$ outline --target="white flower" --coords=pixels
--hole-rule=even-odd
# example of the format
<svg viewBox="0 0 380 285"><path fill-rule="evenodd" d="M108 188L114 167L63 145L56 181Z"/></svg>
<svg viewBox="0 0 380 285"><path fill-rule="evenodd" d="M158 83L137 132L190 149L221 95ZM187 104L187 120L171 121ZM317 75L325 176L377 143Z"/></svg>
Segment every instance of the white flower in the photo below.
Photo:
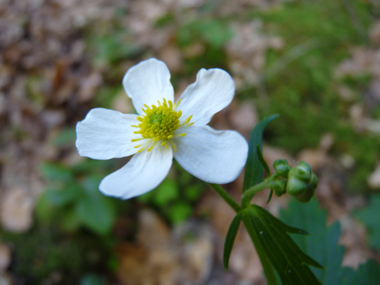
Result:
<svg viewBox="0 0 380 285"><path fill-rule="evenodd" d="M183 168L196 177L206 182L222 184L235 180L244 166L246 161L248 150L247 142L240 134L234 131L217 131L206 125L215 113L226 107L233 99L235 86L233 80L228 73L220 69L202 69L198 72L196 82L187 87L179 100L174 104L174 92L170 80L170 72L164 63L155 59L150 59L140 63L128 70L123 79L123 85L127 94L131 99L138 114L123 114L116 111L100 108L92 109L83 121L79 122L76 128L77 136L76 145L80 155L102 160L134 155L126 165L103 179L99 187L104 194L126 199L141 195L155 188L161 183L168 173L172 164L173 156Z"/></svg>

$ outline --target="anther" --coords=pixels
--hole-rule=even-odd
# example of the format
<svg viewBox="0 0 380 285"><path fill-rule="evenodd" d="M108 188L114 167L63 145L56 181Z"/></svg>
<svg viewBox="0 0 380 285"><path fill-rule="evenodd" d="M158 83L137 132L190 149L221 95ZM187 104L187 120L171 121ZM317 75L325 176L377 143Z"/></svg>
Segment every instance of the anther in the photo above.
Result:
<svg viewBox="0 0 380 285"><path fill-rule="evenodd" d="M156 142L154 142L151 147L150 146L147 150L149 153L152 149L153 151L154 145L155 147Z"/></svg>
<svg viewBox="0 0 380 285"><path fill-rule="evenodd" d="M187 117L184 123L184 124L188 124L190 121L193 115L189 115L191 116Z"/></svg>
<svg viewBox="0 0 380 285"><path fill-rule="evenodd" d="M172 147L175 153L177 150L176 145L171 141L169 141L169 143Z"/></svg>
<svg viewBox="0 0 380 285"><path fill-rule="evenodd" d="M137 153L142 153L140 152L144 151L144 148L142 148L138 150Z"/></svg>

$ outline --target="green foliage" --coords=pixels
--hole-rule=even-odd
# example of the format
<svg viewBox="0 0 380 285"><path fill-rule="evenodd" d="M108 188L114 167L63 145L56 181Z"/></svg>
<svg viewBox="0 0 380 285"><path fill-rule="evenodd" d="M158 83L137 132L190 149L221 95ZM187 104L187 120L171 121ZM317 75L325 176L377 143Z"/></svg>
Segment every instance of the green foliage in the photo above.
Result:
<svg viewBox="0 0 380 285"><path fill-rule="evenodd" d="M94 50L95 56L94 60L101 63L114 64L123 59L131 57L135 55L139 52L139 48L133 45L128 38L128 34L126 30L120 29L116 30L111 33L98 33L92 36L89 40L89 46Z"/></svg>
<svg viewBox="0 0 380 285"><path fill-rule="evenodd" d="M94 105L100 107L112 109L112 105L113 101L118 94L123 91L122 87L120 86L115 87L103 86L98 91L94 100Z"/></svg>
<svg viewBox="0 0 380 285"><path fill-rule="evenodd" d="M116 215L118 200L104 196L98 189L99 184L102 176L97 174L95 171L85 178L81 178L84 171L94 170L93 161L87 160L71 168L56 164L50 163L44 163L41 167L41 172L46 179L49 180L51 186L42 194L37 204L36 213L39 219L48 223L53 223L58 221L63 230L69 231L73 231L78 229L82 226L100 235L110 234Z"/></svg>
<svg viewBox="0 0 380 285"><path fill-rule="evenodd" d="M48 180L56 182L65 183L71 181L72 181L73 177L71 172L68 168L58 164L53 164L43 163L40 168L40 171L43 176L44 177Z"/></svg>
<svg viewBox="0 0 380 285"><path fill-rule="evenodd" d="M221 19L197 19L197 21L194 21L180 27L177 34L179 46L187 46L197 40L202 39L207 43L213 48L221 48L226 42L232 38L233 33L226 22Z"/></svg>
<svg viewBox="0 0 380 285"><path fill-rule="evenodd" d="M257 124L253 130L250 135L249 142L249 151L246 165L245 170L244 182L243 187L243 192L252 186L259 183L263 180L264 169L257 152L257 148L261 150L262 146L262 142L263 134L264 130L268 123L269 123L273 120L279 116L277 115L273 115L266 118Z"/></svg>
<svg viewBox="0 0 380 285"><path fill-rule="evenodd" d="M62 277L59 284L78 284L81 272L88 270L97 270L98 273L105 273L107 268L106 263L108 259L110 249L107 243L103 240L96 240L89 236L84 234L66 236L59 232L56 224L50 224L47 228L44 224L37 223L28 233L11 233L0 229L0 233L2 241L12 245L12 259L11 270L17 277L18 282L25 284L50 284L52 274L57 274Z"/></svg>
<svg viewBox="0 0 380 285"><path fill-rule="evenodd" d="M93 274L85 274L87 275L83 276L80 282L80 285L106 285L107 283L106 279L105 277Z"/></svg>
<svg viewBox="0 0 380 285"><path fill-rule="evenodd" d="M363 185L367 184L368 173L371 173L375 167L376 161L378 157L378 137L374 135L357 134L350 127L342 127L336 130L336 134L337 140L333 149L334 152L342 152L351 154L355 160L355 166L349 176L347 185L350 192L357 193L363 192Z"/></svg>
<svg viewBox="0 0 380 285"><path fill-rule="evenodd" d="M324 266L325 270L312 269L315 275L322 284L331 285L348 284L368 284L362 281L367 280L379 274L379 265L370 261L363 265L355 273L352 269L341 267L344 253L344 247L337 244L340 234L340 227L339 223L334 223L331 227L326 227L327 213L319 208L316 199L314 199L306 205L298 203L296 200L292 199L286 211L281 211L281 220L292 225L306 229L311 235L307 237L299 236L294 236L293 239L303 251L310 255L311 257ZM363 280L358 283L353 280Z"/></svg>
<svg viewBox="0 0 380 285"><path fill-rule="evenodd" d="M320 264L315 261L303 252L294 242L287 233L308 234L305 231L291 227L283 223L261 207L249 204L252 197L256 190L255 188L246 191L251 187L257 187L258 190L268 187L268 183L277 182L273 180L279 177L275 175L270 177L263 181L264 167L270 175L269 169L261 153L262 140L264 130L268 123L275 119L278 115L274 115L264 119L258 123L251 133L249 141L249 149L244 180L242 201L240 206L233 208L237 213L229 228L225 242L223 261L225 269L227 270L229 258L238 229L241 219L248 232L256 249L263 267L265 275L269 284L278 284L278 276L283 284L320 284L308 266L310 265L318 268L322 268ZM280 181L286 183L284 179Z"/></svg>
<svg viewBox="0 0 380 285"><path fill-rule="evenodd" d="M369 260L365 263L360 265L356 271L350 267L343 268L343 273L341 277L341 283L339 284L348 285L364 284L369 285L375 285L379 284L380 276L380 266L375 260Z"/></svg>
<svg viewBox="0 0 380 285"><path fill-rule="evenodd" d="M193 212L193 207L189 204L185 202L178 202L173 205L167 210L167 215L170 219L170 220L173 224L177 224L181 223L185 221L190 217Z"/></svg>
<svg viewBox="0 0 380 285"><path fill-rule="evenodd" d="M222 69L227 70L228 68L226 61L227 56L224 50L219 48L212 47L206 46L205 51L201 54L195 57L187 58L184 61L184 69L186 74L195 74L202 68L207 68L205 69L213 68L217 67Z"/></svg>
<svg viewBox="0 0 380 285"><path fill-rule="evenodd" d="M160 18L156 21L155 26L157 28L164 27L175 22L176 19L174 14L170 13L165 14L162 18Z"/></svg>
<svg viewBox="0 0 380 285"><path fill-rule="evenodd" d="M225 243L223 262L226 269L228 268L228 262L241 219L242 220L250 236L262 263L265 275L269 284L278 284L278 277L283 284L340 284L344 285L366 280L370 283L380 275L380 267L376 262L370 261L360 267L356 272L350 268L341 268L344 252L343 246L336 245L341 234L339 223L335 223L330 227L326 228L326 212L320 210L315 199L305 205L293 199L289 205L289 210L280 212L283 220L297 228L290 227L259 206L246 203L244 194L241 208L235 209L237 215L232 222L228 231ZM257 185L263 181L263 171L266 164L261 155L260 145L262 141L262 135L265 127L273 118L267 118L260 122L251 133L249 145L249 156L246 167L250 170L256 162L256 172L246 171L246 177L259 172L256 178L248 177L254 180L249 186ZM373 227L378 228L373 217L377 217L380 200L377 196L371 200L369 208L357 214L368 226L371 231ZM307 174L307 180L311 175L311 169L306 163L302 162L296 167L301 167ZM308 233L298 228L305 228L312 234L308 237L300 236ZM372 231L374 241L379 240L377 231ZM288 175L288 185L292 170L298 168L290 168ZM287 233L299 234L292 239ZM272 181L270 177L261 184ZM307 265L313 266L311 270Z"/></svg>
<svg viewBox="0 0 380 285"><path fill-rule="evenodd" d="M380 249L380 225L379 221L380 213L380 194L373 194L370 198L368 206L356 212L355 215L358 219L364 223L368 229L369 239L369 245L374 248Z"/></svg>
<svg viewBox="0 0 380 285"><path fill-rule="evenodd" d="M278 35L283 39L284 48L277 50L269 50L266 57L267 63L262 75L261 90L265 90L267 96L259 96L256 101L257 108L262 116L277 113L281 114L281 120L270 126L268 131L276 133L281 135L274 137L268 137L268 142L282 147L295 153L306 147L317 147L322 135L328 133L335 133L335 143L333 147L339 156L352 150L355 161L359 167L349 174L349 187L352 192L365 192L366 176L373 168L376 162L377 154L374 150L373 138L365 133L358 134L351 125L349 110L352 103L341 100L338 95L339 86L347 86L355 96L354 101L363 101L363 95L367 90L371 75L362 72L341 78L334 75L334 71L341 62L350 57L349 52L353 46L368 44L368 38L367 33L373 20L371 14L373 8L369 1L356 0L352 1L328 0L320 1L293 1L285 3L278 8L263 12L258 10L249 12L251 18L262 20L265 32L274 35ZM252 92L247 92L244 96L252 96Z"/></svg>
<svg viewBox="0 0 380 285"><path fill-rule="evenodd" d="M339 275L335 273L340 270L344 252L344 247L336 245L340 236L340 226L337 222L327 229L326 226L327 213L319 209L317 201L313 199L306 205L297 202L296 200L292 199L288 206L288 211L281 211L281 220L296 227L300 227L308 231L311 235L306 238L299 236L294 236L293 239L300 247L300 248L325 267L325 270L313 270L317 278L324 284L338 284Z"/></svg>
<svg viewBox="0 0 380 285"><path fill-rule="evenodd" d="M230 256L233 246L239 227L241 221L242 215L240 211L234 218L229 227L225 240L223 254L223 264L226 271L228 270L228 265Z"/></svg>
<svg viewBox="0 0 380 285"><path fill-rule="evenodd" d="M113 204L113 199L106 197L98 191L98 186L100 182L100 179L89 178L83 183L84 187L84 190L80 198L75 204L75 211L80 221L83 225L97 233L105 235L110 232L113 226L114 221L116 217L116 213L115 208Z"/></svg>
<svg viewBox="0 0 380 285"><path fill-rule="evenodd" d="M204 190L204 186L200 183L194 180L190 175L182 169L179 169L179 174L176 180L168 177L155 189L137 198L140 201L151 205L157 208L171 223L176 224L181 223L189 218L193 211L193 203L197 201Z"/></svg>
<svg viewBox="0 0 380 285"><path fill-rule="evenodd" d="M362 1L344 1L351 7L347 7L339 0L325 0L317 2L311 1L285 4L280 8L264 13L255 12L252 16L259 17L264 21L266 30L271 34L278 34L284 39L285 47L279 51L269 51L267 58L268 66L264 72L263 79L267 89L267 93L270 94L269 100L259 100L259 109L266 115L280 112L282 120L269 128L285 135L274 138L275 142L294 152L308 146L316 146L322 134L340 126L339 118L341 114L340 108L342 104L338 99L335 88L336 84L340 79L333 78L333 70L348 54L349 47L358 44L362 44L371 21L369 12L370 6ZM350 10L354 11L355 15L350 15ZM361 25L359 29L355 23ZM354 22L352 17L357 18Z"/></svg>
<svg viewBox="0 0 380 285"><path fill-rule="evenodd" d="M63 128L59 133L54 136L52 140L52 144L57 147L62 147L71 146L74 141L75 143L76 135L75 128Z"/></svg>
<svg viewBox="0 0 380 285"><path fill-rule="evenodd" d="M185 49L194 44L200 44L204 46L204 51L197 55L189 58L185 58L184 63L185 74L194 74L202 68L215 68L216 66L220 68L227 69L226 59L227 57L223 48L225 43L229 41L233 36L233 32L229 27L229 23L226 19L214 18L209 19L205 18L206 19L197 19L179 26L176 32L177 43L180 49Z"/></svg>
<svg viewBox="0 0 380 285"><path fill-rule="evenodd" d="M288 226L273 216L264 209L256 205L250 205L248 208L244 209L242 219L259 255L260 260L264 259L268 260L275 269L283 284L320 284L307 265L311 265L318 268L322 268L320 265L300 250L287 233L308 234L305 231ZM263 266L267 279L275 279L275 277L268 267Z"/></svg>

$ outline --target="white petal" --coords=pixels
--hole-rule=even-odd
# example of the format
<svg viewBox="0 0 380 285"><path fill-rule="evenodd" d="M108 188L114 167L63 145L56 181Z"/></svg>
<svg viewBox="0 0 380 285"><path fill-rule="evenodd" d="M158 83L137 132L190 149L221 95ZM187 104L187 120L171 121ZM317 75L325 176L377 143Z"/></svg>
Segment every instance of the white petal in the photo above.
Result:
<svg viewBox="0 0 380 285"><path fill-rule="evenodd" d="M185 128L180 131L188 133L183 137L176 139L177 150L174 154L175 158L184 169L198 178L206 182L223 184L231 182L237 178L244 166L246 162L248 151L248 145L245 139L238 133L234 131L217 131L207 126L197 127L194 126Z"/></svg>
<svg viewBox="0 0 380 285"><path fill-rule="evenodd" d="M188 116L193 115L191 122L193 122L197 125L203 125L208 123L214 114L226 107L232 100L234 95L235 87L234 81L228 73L220 69L210 69L208 70L202 69L198 72L196 82L188 86L181 96L181 101L179 108L182 112L182 117L180 118L186 119Z"/></svg>
<svg viewBox="0 0 380 285"><path fill-rule="evenodd" d="M157 187L167 175L172 164L173 154L171 147L167 149L163 148L156 148L149 152L144 151L133 156L129 162L125 166L113 173L105 177L101 182L99 189L106 195L127 199L141 195Z"/></svg>
<svg viewBox="0 0 380 285"><path fill-rule="evenodd" d="M77 140L76 141L76 146L80 155L102 160L104 159L117 158L131 155L137 152L138 149L133 147L137 144L136 142L132 143L131 140L140 136L132 132L138 130L130 125L138 125L137 115L131 114L125 114L115 111L101 108L91 109L83 121L79 122L76 127Z"/></svg>
<svg viewBox="0 0 380 285"><path fill-rule="evenodd" d="M174 102L174 91L170 81L170 73L165 63L156 59L152 58L136 65L128 70L123 79L123 85L127 94L132 100L134 106L138 114L142 115L142 108L146 109L143 104L147 104L149 107L154 104L157 106L157 101L163 102L163 98Z"/></svg>

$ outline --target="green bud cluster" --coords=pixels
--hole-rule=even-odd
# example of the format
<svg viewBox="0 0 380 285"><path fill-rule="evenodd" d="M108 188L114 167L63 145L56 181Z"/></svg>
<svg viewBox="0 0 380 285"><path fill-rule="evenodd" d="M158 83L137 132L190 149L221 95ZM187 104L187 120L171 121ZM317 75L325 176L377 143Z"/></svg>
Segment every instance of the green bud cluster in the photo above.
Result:
<svg viewBox="0 0 380 285"><path fill-rule="evenodd" d="M316 175L312 172L310 166L305 162L300 162L296 167L292 168L285 159L279 159L274 162L273 166L276 172L275 174L279 179L273 181L271 187L274 191L277 196L281 196L287 192L295 198L300 202L305 203L309 201L313 196L315 192L316 188L318 184L318 179ZM287 180L280 179L282 178L287 179Z"/></svg>
<svg viewBox="0 0 380 285"><path fill-rule="evenodd" d="M287 192L295 198L300 202L305 203L309 201L313 196L317 187L318 183L318 179L316 175L312 172L310 166L305 162L301 162L295 167L290 169L288 175Z"/></svg>
<svg viewBox="0 0 380 285"><path fill-rule="evenodd" d="M285 159L277 159L273 164L273 166L275 170L277 175L281 177L286 178L288 177L288 173L291 168L291 167Z"/></svg>

